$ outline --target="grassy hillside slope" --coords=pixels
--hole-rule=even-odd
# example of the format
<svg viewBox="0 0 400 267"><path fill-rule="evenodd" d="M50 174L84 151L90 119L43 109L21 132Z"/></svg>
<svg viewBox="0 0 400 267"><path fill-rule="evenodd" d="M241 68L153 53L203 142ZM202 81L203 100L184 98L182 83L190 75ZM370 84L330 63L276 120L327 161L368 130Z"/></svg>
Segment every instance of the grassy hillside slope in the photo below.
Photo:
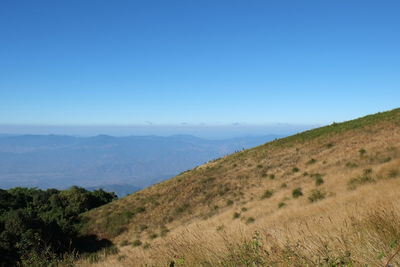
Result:
<svg viewBox="0 0 400 267"><path fill-rule="evenodd" d="M242 151L208 163L161 183L89 212L85 216L87 220L85 231L110 239L118 245L119 253L100 260L97 264L101 266L167 266L173 262L176 266L288 266L303 265L342 266L348 264L355 266L382 266L388 262L400 264L400 257L396 254L400 241L400 192L400 108L342 123L337 123L271 142L253 149ZM89 259L79 264L90 265Z"/></svg>

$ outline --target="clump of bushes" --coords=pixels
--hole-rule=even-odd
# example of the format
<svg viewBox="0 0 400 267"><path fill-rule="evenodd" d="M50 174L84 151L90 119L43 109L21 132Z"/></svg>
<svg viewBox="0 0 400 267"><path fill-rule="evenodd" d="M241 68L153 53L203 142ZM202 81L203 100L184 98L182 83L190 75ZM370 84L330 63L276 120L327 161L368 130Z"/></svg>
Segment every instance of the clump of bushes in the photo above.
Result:
<svg viewBox="0 0 400 267"><path fill-rule="evenodd" d="M255 218L251 217L247 218L246 222L247 224L254 223L255 222Z"/></svg>
<svg viewBox="0 0 400 267"><path fill-rule="evenodd" d="M292 191L292 194L293 198L297 198L301 196L303 196L302 189L299 187L295 189Z"/></svg>
<svg viewBox="0 0 400 267"><path fill-rule="evenodd" d="M139 228L140 232L141 232L147 229L149 227L146 225L139 225Z"/></svg>
<svg viewBox="0 0 400 267"><path fill-rule="evenodd" d="M129 245L129 242L126 240L124 240L120 242L120 246L125 246Z"/></svg>
<svg viewBox="0 0 400 267"><path fill-rule="evenodd" d="M266 190L261 197L261 199L264 199L272 197L272 196L274 192L271 190Z"/></svg>
<svg viewBox="0 0 400 267"><path fill-rule="evenodd" d="M186 204L180 205L182 206L177 207L175 211L176 211L176 214L180 214L186 211L189 207L189 205L185 203Z"/></svg>
<svg viewBox="0 0 400 267"><path fill-rule="evenodd" d="M399 176L400 173L398 169L391 169L388 174L388 177L391 178L397 178L395 177Z"/></svg>
<svg viewBox="0 0 400 267"><path fill-rule="evenodd" d="M388 157L386 157L381 160L381 163L386 163L391 161L392 159L390 156Z"/></svg>
<svg viewBox="0 0 400 267"><path fill-rule="evenodd" d="M316 177L315 180L315 185L318 186L323 184L324 182L323 178L321 177L323 176L318 176L320 177Z"/></svg>
<svg viewBox="0 0 400 267"><path fill-rule="evenodd" d="M324 182L323 177L324 176L318 173L315 174L312 174L311 177L313 177L315 181L315 185L318 186L323 184Z"/></svg>
<svg viewBox="0 0 400 267"><path fill-rule="evenodd" d="M141 246L142 245L142 241L138 239L137 239L132 242L132 246L137 247L137 246Z"/></svg>
<svg viewBox="0 0 400 267"><path fill-rule="evenodd" d="M347 162L346 165L346 167L351 168L355 168L359 166L355 163L353 162L352 162Z"/></svg>
<svg viewBox="0 0 400 267"><path fill-rule="evenodd" d="M154 239L158 237L158 234L154 233L151 233L149 236L150 239Z"/></svg>
<svg viewBox="0 0 400 267"><path fill-rule="evenodd" d="M329 143L325 145L326 149L327 147L328 149L333 147L334 145L334 143Z"/></svg>
<svg viewBox="0 0 400 267"><path fill-rule="evenodd" d="M235 219L240 218L241 214L237 212L236 211L233 215L233 219Z"/></svg>
<svg viewBox="0 0 400 267"><path fill-rule="evenodd" d="M310 165L316 163L316 159L312 158L305 164Z"/></svg>
<svg viewBox="0 0 400 267"><path fill-rule="evenodd" d="M326 194L322 192L319 190L313 190L308 198L310 202L315 202L321 200L325 198Z"/></svg>
<svg viewBox="0 0 400 267"><path fill-rule="evenodd" d="M348 187L352 190L356 188L357 186L369 183L375 183L375 179L371 177L372 171L372 169L365 169L363 172L363 174L357 177L350 179L348 183Z"/></svg>

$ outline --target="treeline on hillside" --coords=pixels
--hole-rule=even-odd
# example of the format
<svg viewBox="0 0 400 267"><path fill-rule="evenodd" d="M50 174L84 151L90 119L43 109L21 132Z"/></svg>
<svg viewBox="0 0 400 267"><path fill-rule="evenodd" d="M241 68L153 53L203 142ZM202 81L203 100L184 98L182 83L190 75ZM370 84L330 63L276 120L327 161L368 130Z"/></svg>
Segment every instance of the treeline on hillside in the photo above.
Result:
<svg viewBox="0 0 400 267"><path fill-rule="evenodd" d="M81 213L108 203L117 198L115 194L106 192L100 189L91 192L79 187L74 186L67 190L58 190L54 189L42 190L34 188L23 188L19 187L6 190L0 189L0 266L13 266L17 265L28 266L41 266L60 261L67 254L89 251L101 246L106 246L110 244L108 240L97 241L96 236L79 236L79 230L82 224Z"/></svg>

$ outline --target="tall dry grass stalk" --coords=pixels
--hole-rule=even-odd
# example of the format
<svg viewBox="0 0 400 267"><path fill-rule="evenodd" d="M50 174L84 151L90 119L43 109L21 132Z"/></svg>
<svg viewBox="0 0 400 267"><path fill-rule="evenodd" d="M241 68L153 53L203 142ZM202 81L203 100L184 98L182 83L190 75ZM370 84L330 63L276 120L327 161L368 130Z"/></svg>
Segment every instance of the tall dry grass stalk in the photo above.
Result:
<svg viewBox="0 0 400 267"><path fill-rule="evenodd" d="M205 232L201 227L189 229L169 238L159 245L155 244L150 250L130 250L126 252L126 258L122 260L110 258L98 264L98 266L167 266L172 263L176 266L299 266L384 266L388 262L394 266L400 266L400 255L396 254L400 240L400 208L398 204L391 201L381 201L375 204L369 203L363 206L357 206L345 213L324 217L312 221L300 220L292 224L282 225L272 229L258 226L250 230L243 226L215 232Z"/></svg>

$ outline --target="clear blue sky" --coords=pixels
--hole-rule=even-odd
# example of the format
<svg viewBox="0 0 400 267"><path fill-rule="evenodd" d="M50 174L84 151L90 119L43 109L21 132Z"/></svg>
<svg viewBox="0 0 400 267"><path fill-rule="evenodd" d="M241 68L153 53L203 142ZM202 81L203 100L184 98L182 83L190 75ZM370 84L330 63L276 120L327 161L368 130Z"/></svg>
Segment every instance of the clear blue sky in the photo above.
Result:
<svg viewBox="0 0 400 267"><path fill-rule="evenodd" d="M231 124L237 122L249 124L283 123L300 124L321 124L344 120L400 106L400 1L370 1L332 0L328 1L209 0L111 1L107 0L21 1L4 0L0 2L0 124L115 125L146 124Z"/></svg>

